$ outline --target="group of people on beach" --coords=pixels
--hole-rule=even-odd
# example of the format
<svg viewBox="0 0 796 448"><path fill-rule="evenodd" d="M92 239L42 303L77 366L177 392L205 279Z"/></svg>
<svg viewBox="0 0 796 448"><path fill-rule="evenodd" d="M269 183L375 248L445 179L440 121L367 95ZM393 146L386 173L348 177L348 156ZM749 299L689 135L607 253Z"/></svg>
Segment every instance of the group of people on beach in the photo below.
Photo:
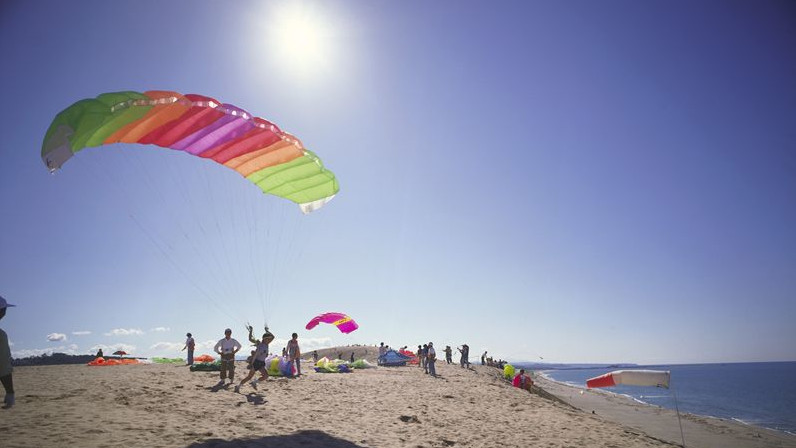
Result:
<svg viewBox="0 0 796 448"><path fill-rule="evenodd" d="M418 350L416 354L419 366L424 369L425 373L435 377L437 376L435 367L436 359L436 352L432 342L422 345L418 345Z"/></svg>
<svg viewBox="0 0 796 448"><path fill-rule="evenodd" d="M425 373L430 374L436 377L435 363L436 361L436 352L432 342L426 343L428 344L419 345L416 354L419 362L419 366L424 369ZM469 347L466 343L456 349L461 354L459 362L461 368L470 368L469 355ZM447 345L444 350L446 363L451 365L453 352L451 346Z"/></svg>
<svg viewBox="0 0 796 448"><path fill-rule="evenodd" d="M234 388L235 392L240 392L240 388L247 382L256 390L260 381L265 381L269 376L266 364L267 359L270 355L269 344L276 338L265 326L265 331L260 339L254 338L253 327L247 323L248 339L255 348L247 359L248 373ZM230 385L234 383L235 365L235 356L242 348L242 344L232 337L232 330L228 327L224 332L224 337L217 342L212 350L220 356L220 379L216 387L224 386L228 377ZM283 351L283 356L287 356L292 368L295 365L296 376L301 376L300 350L297 333L293 333L291 339ZM191 333L187 333L186 343L182 350L187 350L187 365L192 365L194 360L195 341ZM251 379L259 372L260 378Z"/></svg>
<svg viewBox="0 0 796 448"><path fill-rule="evenodd" d="M484 366L496 367L500 369L504 369L503 368L507 362L501 359L495 360L491 357L487 356L488 352L485 350L481 357L481 365Z"/></svg>

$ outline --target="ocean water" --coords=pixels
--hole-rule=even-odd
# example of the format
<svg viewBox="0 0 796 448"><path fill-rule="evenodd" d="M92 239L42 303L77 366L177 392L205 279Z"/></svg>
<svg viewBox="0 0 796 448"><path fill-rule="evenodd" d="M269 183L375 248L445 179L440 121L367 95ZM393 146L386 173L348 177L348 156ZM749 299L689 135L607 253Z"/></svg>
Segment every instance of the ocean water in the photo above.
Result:
<svg viewBox="0 0 796 448"><path fill-rule="evenodd" d="M790 433L796 435L796 362L768 362L764 363L738 363L641 366L614 368L582 368L543 370L544 374L553 380L585 388L587 379L615 370L640 368L671 371L670 389L632 386L619 386L602 389L631 397L641 402L675 410L675 395L680 412L730 419L744 423Z"/></svg>

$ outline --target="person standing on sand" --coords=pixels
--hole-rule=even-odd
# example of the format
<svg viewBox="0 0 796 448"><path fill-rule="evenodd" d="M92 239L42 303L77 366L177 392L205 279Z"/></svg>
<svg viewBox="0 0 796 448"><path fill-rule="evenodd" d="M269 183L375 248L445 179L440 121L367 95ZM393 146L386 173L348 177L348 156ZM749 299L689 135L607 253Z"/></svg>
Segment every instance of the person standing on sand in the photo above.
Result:
<svg viewBox="0 0 796 448"><path fill-rule="evenodd" d="M241 386L252 378L258 370L261 374L260 378L251 381L250 385L256 390L258 382L267 380L268 376L268 372L266 366L266 360L269 355L269 344L276 338L266 327L265 332L260 340L256 340L253 336L253 328L249 325L247 325L249 341L256 346L251 356L251 362L247 376L241 380L239 384L235 386L235 392L239 394Z"/></svg>
<svg viewBox="0 0 796 448"><path fill-rule="evenodd" d="M435 365L436 357L436 353L432 342L429 342L428 345L426 357L427 357L427 371L431 376L436 377Z"/></svg>
<svg viewBox="0 0 796 448"><path fill-rule="evenodd" d="M487 350L482 354L481 359L481 366L486 365Z"/></svg>
<svg viewBox="0 0 796 448"><path fill-rule="evenodd" d="M447 344L444 350L446 357L446 362L447 364L451 364L452 362L452 350L450 346L448 345Z"/></svg>
<svg viewBox="0 0 796 448"><path fill-rule="evenodd" d="M296 376L301 376L300 357L300 350L297 338L298 337L297 333L292 333L292 339L288 342L287 347L287 353L291 364L295 363L296 369Z"/></svg>
<svg viewBox="0 0 796 448"><path fill-rule="evenodd" d="M5 390L4 407L2 408L7 409L11 407L15 404L15 399L12 374L12 359L7 334L0 328L0 380ZM0 320L5 316L7 308L15 305L7 303L4 298L0 295Z"/></svg>
<svg viewBox="0 0 796 448"><path fill-rule="evenodd" d="M469 370L470 365L469 360L469 347L467 344L463 344L458 350L459 350L461 354L460 361L460 365L463 369L466 365Z"/></svg>
<svg viewBox="0 0 796 448"><path fill-rule="evenodd" d="M386 354L387 350L383 342L381 342L379 348L379 355L377 361L377 365L382 365L384 356Z"/></svg>
<svg viewBox="0 0 796 448"><path fill-rule="evenodd" d="M214 348L214 351L221 356L221 366L219 386L224 385L224 384L228 374L231 383L234 381L235 355L242 347L240 343L232 337L231 339L232 330L228 328L225 331L225 337L218 341Z"/></svg>
<svg viewBox="0 0 796 448"><path fill-rule="evenodd" d="M185 345L181 350L187 350L187 361L186 365L193 365L194 361L194 356L195 342L193 338L191 333L187 333L186 336L187 337Z"/></svg>

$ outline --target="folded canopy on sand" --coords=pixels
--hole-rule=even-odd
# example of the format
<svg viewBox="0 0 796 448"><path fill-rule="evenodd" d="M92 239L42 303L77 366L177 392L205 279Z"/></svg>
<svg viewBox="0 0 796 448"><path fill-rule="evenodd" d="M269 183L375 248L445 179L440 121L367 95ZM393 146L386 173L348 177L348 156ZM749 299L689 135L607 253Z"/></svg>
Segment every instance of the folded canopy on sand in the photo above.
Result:
<svg viewBox="0 0 796 448"><path fill-rule="evenodd" d="M413 358L409 356L410 352L400 353L394 350L388 350L384 355L380 356L378 361L379 365L384 366L405 366L407 362L411 362ZM414 360L418 360L415 356Z"/></svg>
<svg viewBox="0 0 796 448"><path fill-rule="evenodd" d="M669 388L670 378L670 371L644 370L618 370L596 377L587 380L587 388L611 387L618 385L648 386Z"/></svg>
<svg viewBox="0 0 796 448"><path fill-rule="evenodd" d="M348 363L341 359L331 360L325 357L323 357L315 363L314 371L321 373L350 373L351 369Z"/></svg>
<svg viewBox="0 0 796 448"><path fill-rule="evenodd" d="M131 358L113 359L106 359L102 357L98 357L86 364L89 366L102 366L125 365L131 365L140 364L140 360Z"/></svg>
<svg viewBox="0 0 796 448"><path fill-rule="evenodd" d="M205 363L209 363L214 362L215 358L212 356L205 354L193 358L195 362Z"/></svg>

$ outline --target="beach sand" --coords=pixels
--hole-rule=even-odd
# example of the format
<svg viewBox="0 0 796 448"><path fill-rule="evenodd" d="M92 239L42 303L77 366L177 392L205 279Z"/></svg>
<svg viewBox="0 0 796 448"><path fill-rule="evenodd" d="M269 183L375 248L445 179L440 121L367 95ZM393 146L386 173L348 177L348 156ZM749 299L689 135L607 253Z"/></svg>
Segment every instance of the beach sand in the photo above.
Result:
<svg viewBox="0 0 796 448"><path fill-rule="evenodd" d="M153 364L103 367L79 365L19 367L13 371L17 400L15 407L0 411L0 446L5 448L56 447L328 447L333 448L370 447L670 447L679 444L679 429L673 441L670 432L655 432L656 426L677 428L676 418L665 413L632 411L642 416L628 423L606 411L613 398L588 393L581 403L580 394L571 401L576 407L511 387L495 368L476 366L469 370L438 362L438 378L431 377L415 366L366 369L346 374L315 373L306 362L300 379L270 378L255 390L246 384L238 395L232 387L216 388L218 372L190 372L186 366ZM779 438L743 425L719 424L689 417L685 422L687 446L718 447L796 447L795 438ZM545 383L552 393L567 398L567 392L554 383ZM350 347L326 351L350 356ZM237 379L245 373L245 363L238 362ZM690 444L690 438L701 430L706 435Z"/></svg>

